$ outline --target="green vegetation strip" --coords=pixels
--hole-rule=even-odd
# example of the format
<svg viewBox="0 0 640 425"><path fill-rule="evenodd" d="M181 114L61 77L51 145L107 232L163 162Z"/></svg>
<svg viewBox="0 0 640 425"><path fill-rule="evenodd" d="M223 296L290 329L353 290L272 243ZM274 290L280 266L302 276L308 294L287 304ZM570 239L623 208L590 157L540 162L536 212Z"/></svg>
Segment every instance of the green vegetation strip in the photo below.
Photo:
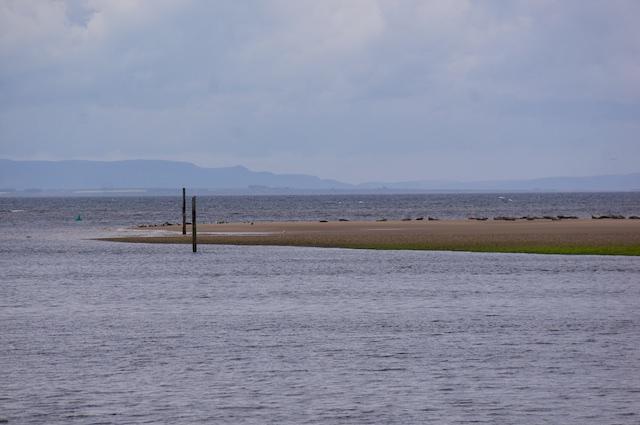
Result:
<svg viewBox="0 0 640 425"><path fill-rule="evenodd" d="M244 239L231 238L227 239L203 239L198 242L204 244L235 245L291 246L385 250L414 250L501 253L555 254L570 255L609 255L640 256L640 245L604 245L600 246L560 244L556 245L532 244L467 244L463 243L453 244L379 242L353 243L355 242L316 241L312 243L308 241ZM147 237L143 238L129 237L121 238L105 238L100 240L119 242L188 244L192 242L189 237Z"/></svg>
<svg viewBox="0 0 640 425"><path fill-rule="evenodd" d="M512 245L508 246L494 245L440 245L418 244L351 244L342 247L346 248L367 249L390 250L425 250L448 251L480 252L493 253L517 253L540 254L583 255L611 255L640 256L640 246L566 246L562 245L558 246L540 245Z"/></svg>

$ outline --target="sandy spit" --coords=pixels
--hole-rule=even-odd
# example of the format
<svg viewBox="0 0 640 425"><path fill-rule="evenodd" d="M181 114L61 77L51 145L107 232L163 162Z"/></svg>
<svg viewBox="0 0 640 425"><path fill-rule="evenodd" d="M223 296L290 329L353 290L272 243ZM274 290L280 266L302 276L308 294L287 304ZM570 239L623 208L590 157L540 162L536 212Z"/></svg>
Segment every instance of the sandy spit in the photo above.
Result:
<svg viewBox="0 0 640 425"><path fill-rule="evenodd" d="M640 249L640 220L595 220L581 219L576 220L542 221L487 221L483 222L466 220L418 221L397 221L375 222L371 221L327 222L258 222L254 223L198 224L199 244L270 245L394 249L429 249L527 252L523 248L577 247L606 249L618 247ZM155 243L191 243L190 235L181 236L181 226L168 226L161 229L175 232L176 236L145 237L133 236L104 239L109 241Z"/></svg>

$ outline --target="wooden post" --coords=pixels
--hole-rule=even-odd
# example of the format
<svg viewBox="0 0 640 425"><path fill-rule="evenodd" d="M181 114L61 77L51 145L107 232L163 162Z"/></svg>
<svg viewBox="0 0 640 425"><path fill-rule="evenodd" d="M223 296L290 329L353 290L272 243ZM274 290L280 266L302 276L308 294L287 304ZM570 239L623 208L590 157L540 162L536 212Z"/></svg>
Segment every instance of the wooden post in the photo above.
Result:
<svg viewBox="0 0 640 425"><path fill-rule="evenodd" d="M182 188L182 234L186 236L186 188Z"/></svg>
<svg viewBox="0 0 640 425"><path fill-rule="evenodd" d="M197 239L196 218L196 196L193 196L192 199L192 248L194 253L197 252Z"/></svg>

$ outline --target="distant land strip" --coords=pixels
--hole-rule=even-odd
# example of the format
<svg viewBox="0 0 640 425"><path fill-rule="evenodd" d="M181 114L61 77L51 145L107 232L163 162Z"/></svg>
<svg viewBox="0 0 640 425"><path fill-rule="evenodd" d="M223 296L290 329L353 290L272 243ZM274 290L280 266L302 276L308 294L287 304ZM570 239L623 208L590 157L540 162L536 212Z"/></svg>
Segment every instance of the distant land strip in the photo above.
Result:
<svg viewBox="0 0 640 425"><path fill-rule="evenodd" d="M57 161L17 161L0 158L0 196L82 196L145 195L174 195L179 187L195 188L199 194L279 194L392 193L436 193L549 192L640 191L640 172L625 174L573 177L548 177L532 179L470 181L422 180L395 182L376 181L354 184L302 174L281 174L251 170L243 166L208 168L185 162L154 160L96 161L77 160Z"/></svg>
<svg viewBox="0 0 640 425"><path fill-rule="evenodd" d="M392 250L422 250L484 252L589 255L640 255L640 220L588 219L550 221L488 221L466 220L414 221L277 222L198 224L198 244L292 246ZM179 225L169 225L156 228L140 230L140 235L104 238L99 240L119 242L189 244L192 240L190 234L183 236ZM173 234L158 235L157 228Z"/></svg>

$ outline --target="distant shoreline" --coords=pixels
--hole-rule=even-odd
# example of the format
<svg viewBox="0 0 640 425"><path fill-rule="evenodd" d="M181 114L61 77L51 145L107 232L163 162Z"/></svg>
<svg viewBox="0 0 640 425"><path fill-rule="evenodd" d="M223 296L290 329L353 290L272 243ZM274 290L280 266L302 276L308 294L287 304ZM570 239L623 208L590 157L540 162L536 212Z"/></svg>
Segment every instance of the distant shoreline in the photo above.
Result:
<svg viewBox="0 0 640 425"><path fill-rule="evenodd" d="M275 222L198 224L198 244L294 246L394 250L426 250L449 251L592 255L623 255L640 256L640 220L600 220L579 219L575 220L501 221L448 220L436 221L377 221L309 222ZM181 235L181 225L153 227L147 235L103 238L98 240L117 242L191 244L190 225L186 236ZM153 236L154 229L175 232L175 235Z"/></svg>
<svg viewBox="0 0 640 425"><path fill-rule="evenodd" d="M387 188L367 189L301 189L271 188L263 190L253 190L246 188L223 188L215 189L198 188L190 190L190 195L196 195L204 197L241 197L245 196L256 197L303 196L352 196L435 195L520 195L543 194L547 195L562 194L635 194L640 193L640 189L600 190L596 189L590 190L584 189L566 190L544 189L465 189L391 189ZM168 197L175 198L177 193L176 188L160 189L80 189L76 190L64 189L34 189L26 190L0 189L0 199L60 198L97 198Z"/></svg>
<svg viewBox="0 0 640 425"><path fill-rule="evenodd" d="M304 174L283 174L266 171L255 171L240 165L228 167L201 167L189 162L139 159L114 161L69 160L55 161L19 161L0 158L0 192L29 196L42 196L42 190L52 194L67 193L71 196L109 196L114 194L141 193L145 194L164 193L170 196L178 194L181 187L187 187L190 194L246 194L250 195L311 194L366 194L467 193L506 193L633 192L640 191L640 172L583 176L542 176L535 178L461 181L444 179L393 181L365 181L350 183Z"/></svg>

